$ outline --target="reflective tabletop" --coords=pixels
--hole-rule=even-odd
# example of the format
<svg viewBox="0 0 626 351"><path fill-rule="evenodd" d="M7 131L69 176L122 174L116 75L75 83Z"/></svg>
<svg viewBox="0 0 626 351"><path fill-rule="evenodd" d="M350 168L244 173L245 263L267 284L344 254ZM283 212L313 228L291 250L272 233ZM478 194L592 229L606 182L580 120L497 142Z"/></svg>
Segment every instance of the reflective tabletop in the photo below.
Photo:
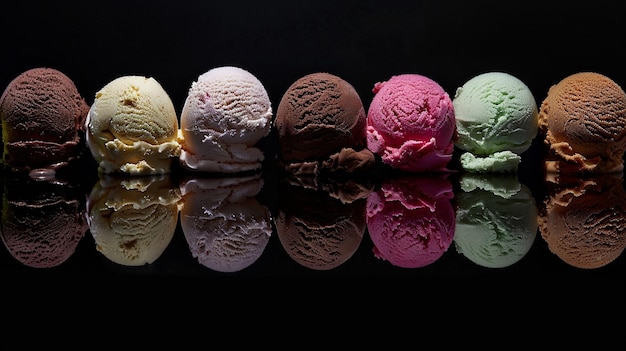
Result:
<svg viewBox="0 0 626 351"><path fill-rule="evenodd" d="M385 169L374 171L367 180L329 179L305 182L288 178L270 161L260 171L235 176L190 174L175 168L171 174L157 176L125 177L98 174L92 159L86 156L55 179L38 180L3 173L2 249L0 253L0 275L19 277L109 276L252 277L268 276L281 277L393 276L438 277L568 277L574 279L600 279L622 285L625 262L623 251L626 246L626 198L622 173L582 178L546 174L541 171L541 146L533 144L516 174L475 174L458 171L430 174L402 174Z"/></svg>
<svg viewBox="0 0 626 351"><path fill-rule="evenodd" d="M539 137L524 154L517 173L507 176L478 176L461 172L456 155L449 166L451 174L399 174L378 168L366 179L285 179L276 167L273 147L264 147L267 161L260 172L233 177L192 175L177 168L167 176L137 179L99 176L93 160L86 156L57 179L35 180L2 173L2 210L0 254L0 279L17 295L28 290L47 307L49 293L74 281L79 288L70 287L66 297L88 296L86 311L93 312L96 289L84 282L172 281L213 282L218 278L257 281L259 290L270 291L272 280L247 278L296 278L309 283L332 277L332 284L364 277L355 297L395 281L413 293L439 287L458 300L439 301L456 308L468 293L491 281L482 292L488 305L496 295L505 302L513 289L505 289L502 282L511 282L520 294L549 302L548 314L561 301L562 310L577 312L564 298L574 296L613 314L614 301L626 295L623 174L585 179L546 176L543 171L545 149ZM572 73L588 71L601 72L626 87L623 42L623 12L614 4L603 4L499 6L488 2L405 1L301 2L131 2L69 3L22 1L7 4L1 25L4 47L0 84L2 90L20 73L35 67L53 67L67 74L90 105L99 89L116 77L132 74L154 77L169 94L179 117L192 82L210 68L236 64L257 76L267 90L275 112L286 89L299 78L312 72L329 72L346 80L356 89L366 110L372 101L375 84L401 73L420 73L438 82L451 97L465 81L482 72L507 71L527 84L539 105L553 85ZM378 300L356 301L368 311L388 304L377 295ZM514 319L520 308L506 305ZM493 324L498 324L503 314L495 310ZM46 282L32 289L23 282ZM193 305L197 303L176 299L176 303ZM425 300L415 299L420 310ZM101 291L112 297L103 283ZM159 290L166 298L171 290ZM455 281L460 289L448 288Z"/></svg>

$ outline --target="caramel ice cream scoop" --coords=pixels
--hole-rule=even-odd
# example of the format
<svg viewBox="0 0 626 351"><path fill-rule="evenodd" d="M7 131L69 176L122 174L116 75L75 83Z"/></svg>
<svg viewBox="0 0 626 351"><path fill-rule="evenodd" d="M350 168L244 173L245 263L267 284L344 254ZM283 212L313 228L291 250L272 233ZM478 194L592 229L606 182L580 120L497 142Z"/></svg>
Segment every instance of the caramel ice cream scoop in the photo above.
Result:
<svg viewBox="0 0 626 351"><path fill-rule="evenodd" d="M549 171L555 168L568 169L569 172L602 173L623 171L623 156L626 149L626 94L616 82L601 74L593 72L582 72L570 75L551 87L541 105L539 113L539 128L545 136L544 142L555 159L546 165ZM558 167L562 162L565 167Z"/></svg>
<svg viewBox="0 0 626 351"><path fill-rule="evenodd" d="M575 179L557 178L548 177L549 196L545 201L540 211L539 224L542 238L547 242L549 250L569 265L585 269L594 269L607 265L620 256L626 247L626 192L624 191L622 173L613 173L591 177Z"/></svg>

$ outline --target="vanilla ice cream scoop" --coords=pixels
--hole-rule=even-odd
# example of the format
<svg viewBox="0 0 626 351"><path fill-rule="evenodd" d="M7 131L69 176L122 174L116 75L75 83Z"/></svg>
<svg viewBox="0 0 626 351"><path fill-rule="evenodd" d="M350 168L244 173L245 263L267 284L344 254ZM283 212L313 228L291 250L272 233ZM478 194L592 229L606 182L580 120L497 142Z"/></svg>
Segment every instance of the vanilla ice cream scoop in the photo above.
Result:
<svg viewBox="0 0 626 351"><path fill-rule="evenodd" d="M172 160L180 155L180 146L177 140L178 132L178 120L172 101L164 89L155 79L141 76L123 76L112 81L97 92L86 120L88 146L99 166L99 171L103 173L123 173L135 175L149 175L169 173Z"/></svg>
<svg viewBox="0 0 626 351"><path fill-rule="evenodd" d="M153 263L161 256L173 238L177 225L182 196L177 186L171 182L168 174L141 177L116 177L104 174L94 186L87 199L87 217L90 231L95 241L97 250L111 261L124 266L140 266Z"/></svg>
<svg viewBox="0 0 626 351"><path fill-rule="evenodd" d="M181 165L189 170L207 172L233 173L258 169L265 158L262 150L255 145L271 131L272 106L269 97L262 83L252 73L237 67L225 66L212 69L199 76L190 88L181 113L181 127L179 139L182 148L180 158Z"/></svg>

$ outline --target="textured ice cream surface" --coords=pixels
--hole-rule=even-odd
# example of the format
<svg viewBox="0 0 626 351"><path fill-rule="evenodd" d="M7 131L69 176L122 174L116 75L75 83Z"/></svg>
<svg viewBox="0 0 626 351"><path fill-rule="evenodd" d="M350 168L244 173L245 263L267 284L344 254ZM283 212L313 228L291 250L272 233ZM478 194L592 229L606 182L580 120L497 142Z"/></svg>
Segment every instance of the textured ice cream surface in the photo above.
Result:
<svg viewBox="0 0 626 351"><path fill-rule="evenodd" d="M455 230L455 213L451 201L454 196L452 184L446 177L437 175L425 176L412 176L395 177L385 180L379 190L371 193L367 200L367 230L374 245L373 253L376 258L386 261L397 267L406 268L420 268L431 264L440 259L448 249L452 242Z"/></svg>
<svg viewBox="0 0 626 351"><path fill-rule="evenodd" d="M46 167L52 171L66 165L70 161L81 155L85 147L84 140L84 123L89 107L72 80L65 74L55 69L41 67L25 71L12 80L5 89L0 99L0 117L3 142L4 146L2 158L5 166L13 170L29 170Z"/></svg>
<svg viewBox="0 0 626 351"><path fill-rule="evenodd" d="M577 166L561 168L570 172L597 173L618 172L623 170L623 156L626 149L626 94L616 82L601 74L593 72L579 72L566 77L555 85L551 86L546 97L541 104L539 112L539 127L544 137L544 142L549 148L549 152L557 159Z"/></svg>
<svg viewBox="0 0 626 351"><path fill-rule="evenodd" d="M1 224L1 234L3 243L14 258L26 266L34 268L50 268L62 265L74 254L79 243L85 235L88 229L85 212L84 194L68 185L64 185L40 181L35 181L21 177L10 181L4 178L3 214Z"/></svg>
<svg viewBox="0 0 626 351"><path fill-rule="evenodd" d="M95 241L97 251L113 262L126 266L141 266L154 263L162 254L170 243L176 229L181 199L181 194L179 188L172 184L168 174L137 177L122 177L103 174L90 192L87 201L87 215L90 231Z"/></svg>
<svg viewBox="0 0 626 351"><path fill-rule="evenodd" d="M183 166L193 171L227 173L233 173L259 169L265 158L264 152L258 147L258 143L270 133L273 113L270 99L266 90L260 80L251 73L239 67L225 66L212 69L200 75L190 88L181 113L181 128L179 140L182 147L180 161Z"/></svg>
<svg viewBox="0 0 626 351"><path fill-rule="evenodd" d="M462 177L460 181L462 191L456 195L456 229L453 241L457 252L478 265L490 268L502 268L510 266L520 261L530 250L538 234L537 207L530 189L518 181L516 175L501 175L491 174L477 175L468 173Z"/></svg>
<svg viewBox="0 0 626 351"><path fill-rule="evenodd" d="M366 228L365 209L367 199L358 199L354 201L344 203L321 190L312 189L281 183L278 207L278 215L275 221L276 229L281 245L292 259L299 264L309 269L321 271L333 270L344 264L354 255L362 241Z"/></svg>
<svg viewBox="0 0 626 351"><path fill-rule="evenodd" d="M287 172L287 175L296 178L316 178L312 181L317 181L318 178L347 177L353 176L355 177L362 176L366 170L372 169L375 165L376 159L373 153L369 150L364 148L357 151L352 148L344 148L331 155L326 160L320 160L296 162L289 162L284 164L284 168Z"/></svg>
<svg viewBox="0 0 626 351"><path fill-rule="evenodd" d="M374 94L367 115L367 148L382 157L382 162L396 169L412 172L437 171L447 171L447 165L452 157L456 135L455 113L451 98L438 83L427 77L416 74L402 74L394 76L384 82L376 83L373 90Z"/></svg>
<svg viewBox="0 0 626 351"><path fill-rule="evenodd" d="M374 163L374 156L366 147L366 115L362 100L352 85L343 79L330 73L318 72L303 76L290 85L282 97L278 107L274 124L277 131L279 148L277 156L288 172L314 175L332 173L353 173L371 168Z"/></svg>
<svg viewBox="0 0 626 351"><path fill-rule="evenodd" d="M261 204L255 197L263 188L263 179L258 175L218 178L185 178L180 185L183 198L183 206L180 213L181 226L192 255L199 263L208 268L219 272L230 273L241 271L255 263L262 255L272 234L272 221L269 209Z"/></svg>
<svg viewBox="0 0 626 351"><path fill-rule="evenodd" d="M468 171L475 172L491 172L500 173L517 171L518 166L521 161L520 155L528 149L538 132L538 110L536 102L532 93L526 84L516 77L504 72L487 72L473 77L456 90L453 100L458 137L454 144L460 149L472 154L474 158L461 160L462 167ZM504 152L508 154L503 158ZM478 162L483 158L484 162Z"/></svg>
<svg viewBox="0 0 626 351"><path fill-rule="evenodd" d="M621 255L626 247L626 193L623 186L623 172L613 172L602 174L595 174L588 177L566 178L566 181L556 180L548 176L557 183L548 182L548 196L545 200L539 214L539 225L541 236L546 242L550 251L566 263L574 267L585 269L595 269L608 265Z"/></svg>
<svg viewBox="0 0 626 351"><path fill-rule="evenodd" d="M360 199L365 199L374 188L375 182L370 172L359 172L373 166L368 165L364 165L364 163L374 163L375 161L372 153L365 149L358 152L350 148L344 148L339 153L335 154L325 161L310 161L299 163L294 162L287 165L287 172L281 175L281 180L294 185L322 191L344 203L348 203ZM333 170L329 173L321 172L320 174L320 169ZM345 172L341 171L346 168ZM322 168L318 167L322 164Z"/></svg>
<svg viewBox="0 0 626 351"><path fill-rule="evenodd" d="M474 173L512 173L516 172L521 161L521 156L513 152L506 150L508 151L502 151L496 152L487 156L478 156L470 152L462 153L459 158L460 163L464 170Z"/></svg>
<svg viewBox="0 0 626 351"><path fill-rule="evenodd" d="M94 158L99 164L99 172L107 174L118 173L133 175L156 175L170 172L172 161L180 156L180 146L178 142L178 119L172 102L168 94L154 78L139 76L122 76L111 81L96 93L95 98L86 120L87 136L87 144Z"/></svg>

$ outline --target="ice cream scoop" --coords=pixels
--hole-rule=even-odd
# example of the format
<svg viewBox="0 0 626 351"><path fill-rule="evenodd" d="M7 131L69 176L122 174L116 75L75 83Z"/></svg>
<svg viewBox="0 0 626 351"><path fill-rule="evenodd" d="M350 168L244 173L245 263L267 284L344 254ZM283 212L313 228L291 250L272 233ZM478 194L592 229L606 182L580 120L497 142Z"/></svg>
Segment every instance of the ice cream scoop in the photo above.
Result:
<svg viewBox="0 0 626 351"><path fill-rule="evenodd" d="M25 177L4 177L3 182L4 189L3 200L3 212L1 224L1 234L3 243L14 258L26 266L36 268L50 268L59 266L65 263L75 252L79 243L85 235L88 229L87 221L85 217L85 207L84 194L77 185L35 180Z"/></svg>
<svg viewBox="0 0 626 351"><path fill-rule="evenodd" d="M543 203L539 213L539 225L541 236L546 242L550 251L566 263L574 267L585 269L595 269L608 265L621 255L626 247L626 193L623 186L623 172L610 172L612 173L596 174L585 177L553 177L551 173L546 176L546 182L548 190L548 196Z"/></svg>
<svg viewBox="0 0 626 351"><path fill-rule="evenodd" d="M447 178L447 173L439 175L423 175L391 177L384 180L379 190L371 193L367 200L367 230L374 245L373 252L374 256L395 266L403 268L417 268L424 267L433 263L442 257L452 243L455 230L455 213L451 202L454 197L452 184Z"/></svg>
<svg viewBox="0 0 626 351"><path fill-rule="evenodd" d="M216 271L226 273L239 272L253 265L262 255L272 234L272 221L269 209L256 199L263 186L263 180L259 174L245 176L229 177L187 177L181 181L180 187L183 198L183 204L180 214L181 226L192 255L201 265Z"/></svg>
<svg viewBox="0 0 626 351"><path fill-rule="evenodd" d="M225 66L212 69L200 75L190 88L181 113L180 143L182 148L179 162L189 170L202 172L235 173L260 169L265 158L264 151L258 147L259 142L270 134L273 113L270 99L261 81L251 73L239 67Z"/></svg>
<svg viewBox="0 0 626 351"><path fill-rule="evenodd" d="M539 128L544 138L544 144L548 146L550 154L554 155L555 161L546 164L546 169L551 172L560 169L576 173L598 173L619 172L623 170L623 156L626 149L626 94L616 82L600 73L592 72L579 72L566 77L550 88L540 107L539 114Z"/></svg>
<svg viewBox="0 0 626 351"><path fill-rule="evenodd" d="M470 172L490 172L495 173L516 172L521 161L521 154L527 150L538 133L538 108L533 95L528 86L515 76L502 72L487 72L473 77L456 90L453 100L458 137L454 145L464 151L460 157L461 167Z"/></svg>
<svg viewBox="0 0 626 351"><path fill-rule="evenodd" d="M278 107L274 123L278 137L278 154L279 162L288 173L300 177L316 177L334 173L355 174L371 168L375 162L374 156L366 147L366 115L362 100L352 85L338 76L323 71L303 76L290 85L282 97Z"/></svg>
<svg viewBox="0 0 626 351"><path fill-rule="evenodd" d="M366 199L374 189L376 182L376 175L372 172L362 172L358 171L354 173L333 172L322 175L311 169L299 167L299 171L279 175L281 181L286 182L294 186L304 187L310 189L323 192L334 198L344 203L352 202L358 199ZM339 153L341 157L362 159L363 154L370 155L366 157L372 156L371 152L364 150L358 152L351 149L344 149ZM320 165L320 163L315 162L310 164ZM329 163L333 160L327 160Z"/></svg>
<svg viewBox="0 0 626 351"><path fill-rule="evenodd" d="M309 269L320 271L327 271L335 269L346 263L354 255L362 241L366 228L365 212L366 200L362 198L349 202L343 202L336 198L332 197L325 191L292 185L286 182L281 182L278 204L278 215L275 221L276 229L281 245L290 257L300 265Z"/></svg>
<svg viewBox="0 0 626 351"><path fill-rule="evenodd" d="M182 197L179 189L171 180L169 174L165 174L137 177L124 177L117 175L101 174L98 182L96 182L87 199L87 217L90 231L95 241L97 251L116 264L127 266L141 266L154 263L163 253L170 243L175 232L178 221L178 215Z"/></svg>
<svg viewBox="0 0 626 351"><path fill-rule="evenodd" d="M390 77L388 81L376 83L373 88L374 96L370 104L367 115L367 148L381 157L383 163L395 169L412 172L448 171L447 166L453 155L456 130L454 107L449 96L439 84L430 78L417 74L403 74Z"/></svg>
<svg viewBox="0 0 626 351"><path fill-rule="evenodd" d="M6 168L17 171L27 171L47 172L54 175L55 171L81 155L85 149L84 138L84 123L89 107L72 80L65 74L55 69L40 67L25 71L12 80L5 89L0 98L0 120L4 147L2 159Z"/></svg>
<svg viewBox="0 0 626 351"><path fill-rule="evenodd" d="M96 93L95 98L86 120L87 132L86 136L87 144L98 165L98 171L105 174L118 173L130 175L155 175L169 173L173 162L180 154L180 146L178 142L178 118L169 95L155 79L141 76L122 76L111 81Z"/></svg>
<svg viewBox="0 0 626 351"><path fill-rule="evenodd" d="M456 194L456 229L453 241L457 252L476 264L488 268L501 268L508 267L518 262L528 254L538 234L538 223L537 219L538 211L533 195L529 188L518 180L516 175L510 174L476 174L466 173L461 177L460 182L461 191Z"/></svg>

